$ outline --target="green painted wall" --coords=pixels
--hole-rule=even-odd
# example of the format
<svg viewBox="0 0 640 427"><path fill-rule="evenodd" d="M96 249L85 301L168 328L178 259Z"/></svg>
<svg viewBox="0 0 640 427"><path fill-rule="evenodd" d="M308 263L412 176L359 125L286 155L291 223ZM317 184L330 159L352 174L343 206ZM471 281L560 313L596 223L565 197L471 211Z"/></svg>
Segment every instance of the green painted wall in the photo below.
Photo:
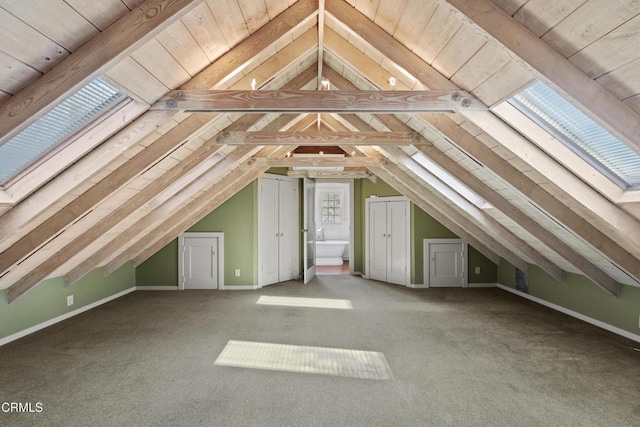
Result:
<svg viewBox="0 0 640 427"><path fill-rule="evenodd" d="M618 298L611 296L585 277L578 274L566 273L566 282L562 283L552 278L540 268L534 265L528 265L529 294L547 301L564 307L587 316L636 334L640 334L639 322L640 306L640 288L626 285L620 285L620 294ZM502 258L498 271L499 283L515 289L515 267Z"/></svg>
<svg viewBox="0 0 640 427"><path fill-rule="evenodd" d="M224 280L225 286L250 285L257 283L257 195L258 187L256 180L245 187L187 231L192 232L224 232ZM178 286L178 243L176 239L136 268L136 286ZM240 276L235 278L234 269L240 269Z"/></svg>
<svg viewBox="0 0 640 427"><path fill-rule="evenodd" d="M189 230L196 232L210 232L221 231L225 233L225 286L242 285L252 285L258 283L257 272L257 181L254 181ZM416 206L411 204L411 279L411 283L423 284L423 238L456 238L456 235ZM364 272L364 247L365 199L373 195L384 197L401 195L397 191L379 178L375 184L367 179L356 179L354 183L354 272ZM138 286L178 286L178 245L176 239L150 258L136 269L136 282ZM495 283L497 279L497 267L474 249L469 248L469 283ZM302 274L303 260L301 244L300 255L300 274ZM241 277L235 277L233 273L238 267L241 271ZM300 197L300 220L302 225L302 197ZM481 275L473 274L476 266L481 268ZM286 172L272 168L269 172ZM303 194L300 186L299 194Z"/></svg>
<svg viewBox="0 0 640 427"><path fill-rule="evenodd" d="M7 290L0 291L0 339L47 321L64 314L108 297L135 286L135 272L132 264L128 263L107 277L103 277L101 269L96 269L70 287L65 287L62 277L50 279L43 281L13 303L7 305ZM67 307L66 298L70 295L74 295L74 305Z"/></svg>

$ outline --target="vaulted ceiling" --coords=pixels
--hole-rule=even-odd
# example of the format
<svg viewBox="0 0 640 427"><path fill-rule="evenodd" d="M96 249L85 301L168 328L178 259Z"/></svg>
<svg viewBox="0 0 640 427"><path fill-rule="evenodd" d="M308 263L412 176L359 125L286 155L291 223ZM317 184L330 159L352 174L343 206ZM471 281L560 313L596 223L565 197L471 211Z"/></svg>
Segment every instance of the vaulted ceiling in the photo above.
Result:
<svg viewBox="0 0 640 427"><path fill-rule="evenodd" d="M344 176L382 178L497 264L502 257L524 271L532 263L562 282L566 271L585 275L611 295L618 295L618 283L640 286L640 191L623 190L504 100L536 80L552 87L635 151L640 153L640 3L617 0L288 0L20 0L0 0L0 145L97 76L123 91L129 98L8 181L0 192L0 289L8 288L11 301L47 277L63 276L69 286L98 266L108 274L130 260L137 266L269 168L307 162L286 155L300 146L335 145L346 154ZM318 94L322 79L329 80L332 93ZM472 191L483 203L474 203L456 184ZM414 98L431 96L433 102L417 103ZM267 102L270 97L286 108L286 112ZM222 100L238 101L232 109Z"/></svg>

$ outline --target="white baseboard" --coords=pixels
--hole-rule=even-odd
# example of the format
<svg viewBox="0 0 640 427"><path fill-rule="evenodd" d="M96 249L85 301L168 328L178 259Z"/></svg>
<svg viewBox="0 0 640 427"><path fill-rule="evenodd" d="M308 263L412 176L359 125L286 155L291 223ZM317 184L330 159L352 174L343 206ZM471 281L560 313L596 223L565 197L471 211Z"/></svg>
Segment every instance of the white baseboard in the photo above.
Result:
<svg viewBox="0 0 640 427"><path fill-rule="evenodd" d="M634 341L640 342L640 335L634 334L630 332L582 314L561 306L542 299L519 291L501 284L497 284L497 287L506 291L540 304L578 319L591 324Z"/></svg>
<svg viewBox="0 0 640 427"><path fill-rule="evenodd" d="M223 290L255 290L261 288L257 285L226 285Z"/></svg>
<svg viewBox="0 0 640 427"><path fill-rule="evenodd" d="M499 286L495 283L468 283L468 288L491 288Z"/></svg>
<svg viewBox="0 0 640 427"><path fill-rule="evenodd" d="M0 346L2 346L18 339L70 318L97 307L101 305L121 297L135 291L137 287L132 287L130 288L95 302L66 313L49 320L23 330L1 339L0 340Z"/></svg>
<svg viewBox="0 0 640 427"><path fill-rule="evenodd" d="M177 286L136 286L135 289L139 291L175 291L179 289L179 287Z"/></svg>
<svg viewBox="0 0 640 427"><path fill-rule="evenodd" d="M492 288L497 286L497 284L495 283L470 283L465 287L470 288ZM412 288L418 289L422 289L429 288L429 286L424 284L408 284L407 287Z"/></svg>

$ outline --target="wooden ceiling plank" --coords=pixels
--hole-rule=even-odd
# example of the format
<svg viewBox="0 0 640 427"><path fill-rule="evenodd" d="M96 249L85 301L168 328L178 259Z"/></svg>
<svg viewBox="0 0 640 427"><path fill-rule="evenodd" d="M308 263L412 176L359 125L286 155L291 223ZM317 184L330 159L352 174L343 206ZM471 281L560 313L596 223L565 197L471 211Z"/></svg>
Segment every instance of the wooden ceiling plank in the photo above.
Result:
<svg viewBox="0 0 640 427"><path fill-rule="evenodd" d="M392 145L396 146L407 145L418 145L426 143L426 139L414 131L394 132L300 132L239 132L221 132L216 139L218 144L233 145L282 145L315 146L356 145Z"/></svg>
<svg viewBox="0 0 640 427"><path fill-rule="evenodd" d="M313 91L303 90L293 91L277 90L189 91L180 90L171 92L153 105L151 110L164 110L210 112L247 112L268 113L272 112L309 113L331 112L336 113L359 112L409 112L475 110L483 110L487 107L465 91Z"/></svg>
<svg viewBox="0 0 640 427"><path fill-rule="evenodd" d="M147 0L144 4L129 13L115 23L80 47L72 54L47 73L0 105L0 143L8 139L40 117L62 99L102 73L109 67L128 55L192 8L199 3L188 0Z"/></svg>
<svg viewBox="0 0 640 427"><path fill-rule="evenodd" d="M22 1L16 2L4 1L1 7L34 29L70 52L74 51L88 40L97 35L99 31L73 8L65 2L53 0L42 0L38 1Z"/></svg>
<svg viewBox="0 0 640 427"><path fill-rule="evenodd" d="M310 16L317 12L317 5L316 0L299 0L275 18L261 27L249 37L243 40L188 82L181 88L185 90L207 90L224 83L227 77L241 69L249 63L258 55L291 31Z"/></svg>
<svg viewBox="0 0 640 427"><path fill-rule="evenodd" d="M438 0L439 4L447 7L459 14L470 24L479 29L492 40L505 48L528 68L532 69L538 79L548 84L593 118L632 149L640 154L640 115L618 99L579 68L498 7L490 0Z"/></svg>

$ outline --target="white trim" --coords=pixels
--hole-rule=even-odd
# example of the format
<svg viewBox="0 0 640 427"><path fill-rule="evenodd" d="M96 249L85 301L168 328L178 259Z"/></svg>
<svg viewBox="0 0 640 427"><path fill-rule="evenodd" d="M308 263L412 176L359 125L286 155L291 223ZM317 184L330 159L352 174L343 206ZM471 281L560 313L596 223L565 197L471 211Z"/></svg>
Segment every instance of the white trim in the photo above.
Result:
<svg viewBox="0 0 640 427"><path fill-rule="evenodd" d="M410 283L406 285L408 288L419 289L424 289L428 288L428 286L423 284L416 284Z"/></svg>
<svg viewBox="0 0 640 427"><path fill-rule="evenodd" d="M228 286L223 289L226 290L256 290L261 288L260 286L256 285L228 285Z"/></svg>
<svg viewBox="0 0 640 427"><path fill-rule="evenodd" d="M138 288L132 287L105 298L89 304L36 325L15 333L4 338L0 339L0 346L2 346L16 340L70 318L97 307L113 300L133 292Z"/></svg>
<svg viewBox="0 0 640 427"><path fill-rule="evenodd" d="M184 232L178 236L178 290L184 290L184 241L185 237L194 238L216 238L218 242L218 286L217 290L224 290L224 232Z"/></svg>
<svg viewBox="0 0 640 427"><path fill-rule="evenodd" d="M138 291L174 291L179 290L179 286L137 286L134 288Z"/></svg>
<svg viewBox="0 0 640 427"><path fill-rule="evenodd" d="M499 286L495 283L468 283L467 287L470 288L493 288Z"/></svg>
<svg viewBox="0 0 640 427"><path fill-rule="evenodd" d="M501 284L497 284L496 286L501 289L550 308L563 313L611 332L637 342L640 342L640 335L634 334L630 332L590 317L553 303L547 301L542 299L519 291Z"/></svg>

